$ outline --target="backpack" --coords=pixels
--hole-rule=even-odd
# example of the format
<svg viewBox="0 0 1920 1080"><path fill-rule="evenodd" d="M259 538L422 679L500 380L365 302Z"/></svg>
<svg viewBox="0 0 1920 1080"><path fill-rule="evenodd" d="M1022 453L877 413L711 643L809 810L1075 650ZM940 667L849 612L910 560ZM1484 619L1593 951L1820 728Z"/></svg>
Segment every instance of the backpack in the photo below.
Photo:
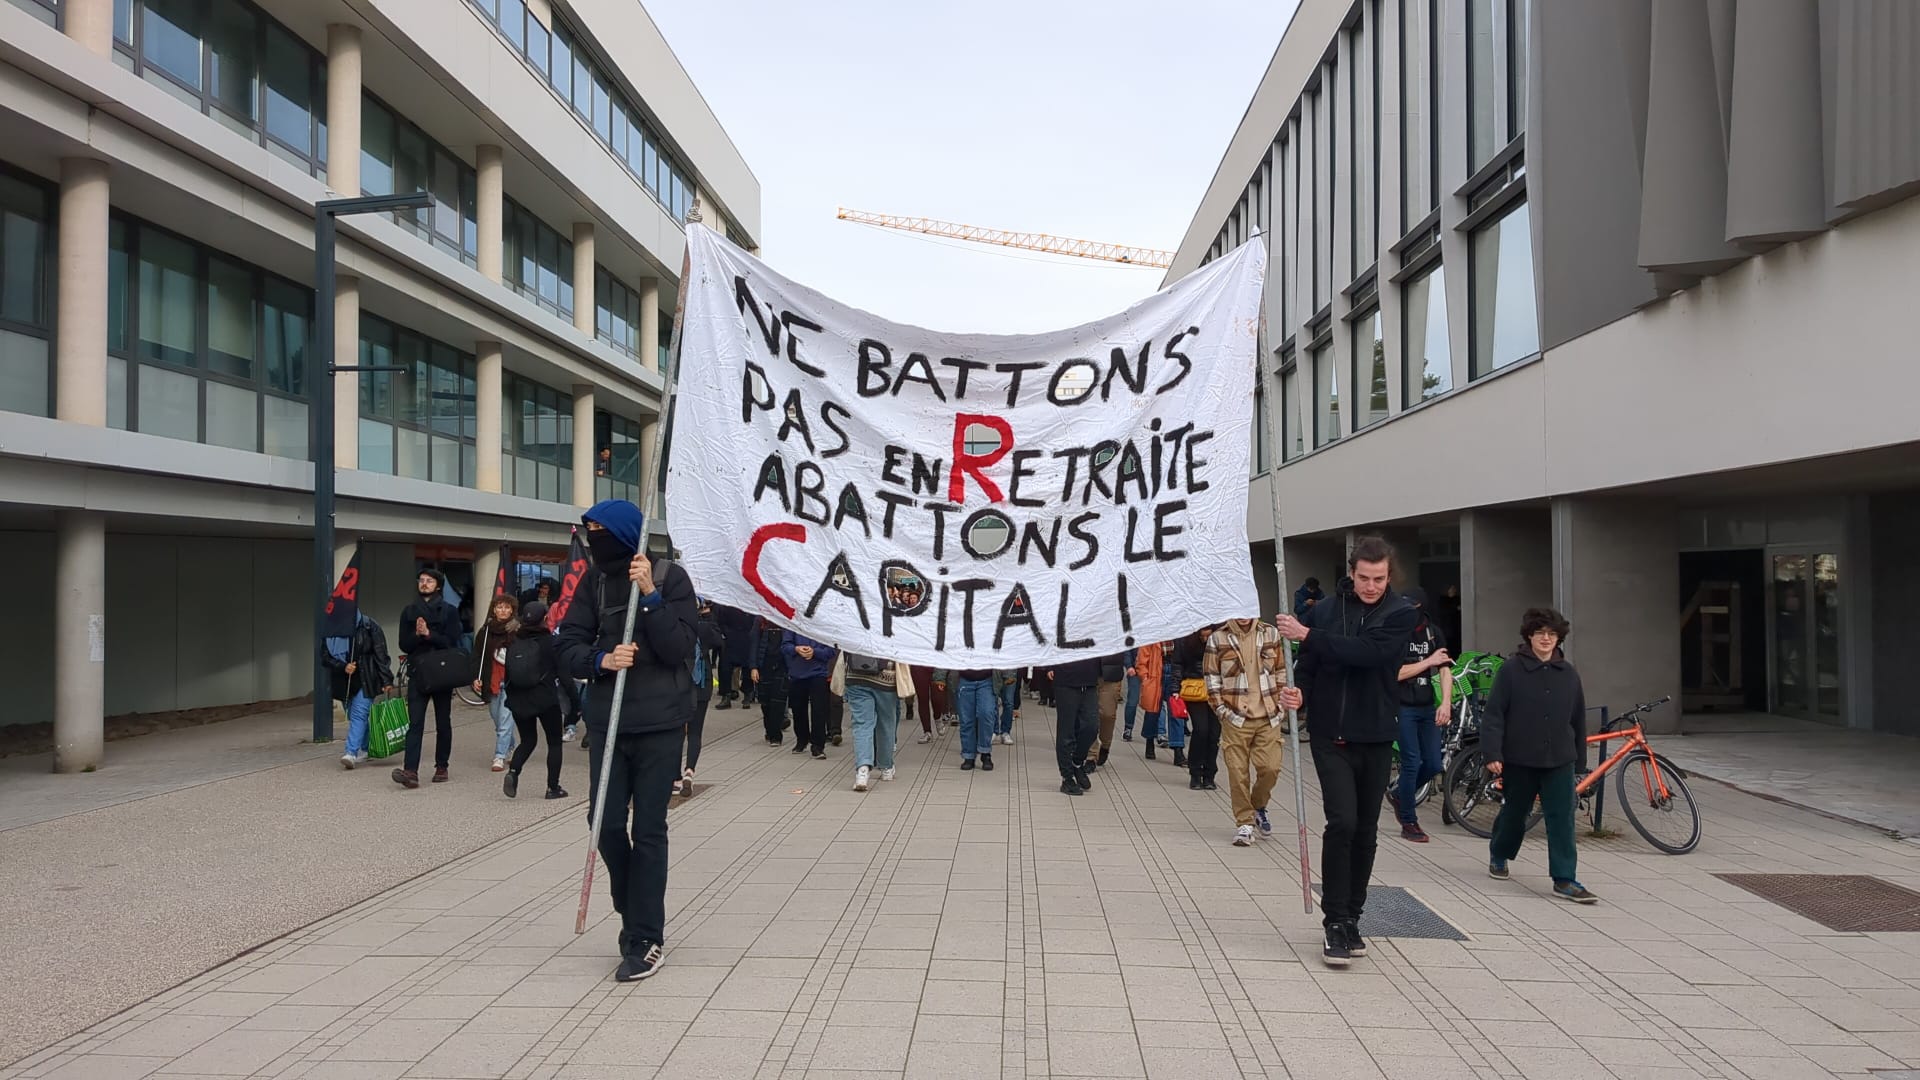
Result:
<svg viewBox="0 0 1920 1080"><path fill-rule="evenodd" d="M526 690L538 687L550 676L542 654L542 641L536 637L518 637L508 648L505 663L505 688L512 690Z"/></svg>
<svg viewBox="0 0 1920 1080"><path fill-rule="evenodd" d="M888 674L893 663L887 659L865 656L848 652L846 656L846 672L849 677L876 680Z"/></svg>

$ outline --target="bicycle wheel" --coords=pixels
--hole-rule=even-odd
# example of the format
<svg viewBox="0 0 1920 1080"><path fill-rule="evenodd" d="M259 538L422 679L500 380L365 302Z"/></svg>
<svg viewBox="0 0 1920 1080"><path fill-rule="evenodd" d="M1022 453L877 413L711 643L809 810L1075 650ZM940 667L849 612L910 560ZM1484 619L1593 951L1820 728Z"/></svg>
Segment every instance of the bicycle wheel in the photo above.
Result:
<svg viewBox="0 0 1920 1080"><path fill-rule="evenodd" d="M1494 824L1504 806L1504 794L1498 778L1485 771L1483 755L1477 743L1463 746L1450 765L1443 781L1443 804L1446 816L1476 836L1490 839ZM1543 816L1536 806L1526 825L1530 832L1540 824Z"/></svg>
<svg viewBox="0 0 1920 1080"><path fill-rule="evenodd" d="M1616 794L1622 810L1639 834L1658 850L1673 855L1688 853L1696 847L1701 837L1701 819L1697 804L1679 772L1668 761L1655 759L1644 751L1636 751L1623 760L1616 775ZM1660 794L1660 783L1665 785L1666 796Z"/></svg>

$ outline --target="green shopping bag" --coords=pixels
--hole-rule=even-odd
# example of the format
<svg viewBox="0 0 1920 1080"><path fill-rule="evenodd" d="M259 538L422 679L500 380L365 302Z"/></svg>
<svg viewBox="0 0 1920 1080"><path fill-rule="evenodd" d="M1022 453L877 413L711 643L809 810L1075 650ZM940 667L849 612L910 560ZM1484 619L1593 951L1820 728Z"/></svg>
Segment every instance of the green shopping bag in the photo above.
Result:
<svg viewBox="0 0 1920 1080"><path fill-rule="evenodd" d="M368 753L371 758L384 758L400 752L404 749L409 723L408 709L405 701L398 697L384 696L375 702L370 715Z"/></svg>

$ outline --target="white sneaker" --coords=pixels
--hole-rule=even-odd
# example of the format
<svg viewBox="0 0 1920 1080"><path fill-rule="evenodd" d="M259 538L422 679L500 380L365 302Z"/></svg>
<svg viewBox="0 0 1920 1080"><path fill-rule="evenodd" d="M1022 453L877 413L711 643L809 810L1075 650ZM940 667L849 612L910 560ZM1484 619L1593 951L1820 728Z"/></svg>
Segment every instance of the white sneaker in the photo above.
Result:
<svg viewBox="0 0 1920 1080"><path fill-rule="evenodd" d="M567 725L564 730L562 737L562 742L573 742L577 737L577 730L576 725Z"/></svg>
<svg viewBox="0 0 1920 1080"><path fill-rule="evenodd" d="M854 790L858 792L864 792L868 790L870 785L870 767L862 765L857 769Z"/></svg>
<svg viewBox="0 0 1920 1080"><path fill-rule="evenodd" d="M932 736L931 732L923 731L919 736L918 743L922 744L926 744L930 743Z"/></svg>
<svg viewBox="0 0 1920 1080"><path fill-rule="evenodd" d="M504 772L506 768L506 763L504 757L500 756L496 756L493 760L491 771L496 772Z"/></svg>
<svg viewBox="0 0 1920 1080"><path fill-rule="evenodd" d="M891 782L896 779L896 770L893 768L888 768L881 771L881 781Z"/></svg>
<svg viewBox="0 0 1920 1080"><path fill-rule="evenodd" d="M1236 831L1233 842L1234 846L1250 846L1254 841L1254 827L1250 825L1242 825Z"/></svg>
<svg viewBox="0 0 1920 1080"><path fill-rule="evenodd" d="M359 762L355 755L351 754L345 754L339 759L345 769L350 770L354 769Z"/></svg>

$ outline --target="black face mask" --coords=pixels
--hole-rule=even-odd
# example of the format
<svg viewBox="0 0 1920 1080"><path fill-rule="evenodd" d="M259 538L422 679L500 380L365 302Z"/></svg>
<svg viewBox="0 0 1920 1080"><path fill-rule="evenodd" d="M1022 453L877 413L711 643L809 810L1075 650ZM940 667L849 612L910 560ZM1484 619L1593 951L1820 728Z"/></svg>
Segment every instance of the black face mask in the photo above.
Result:
<svg viewBox="0 0 1920 1080"><path fill-rule="evenodd" d="M592 530L587 535L588 546L596 563L603 572L611 574L623 573L630 563L635 553L613 534L605 530Z"/></svg>

